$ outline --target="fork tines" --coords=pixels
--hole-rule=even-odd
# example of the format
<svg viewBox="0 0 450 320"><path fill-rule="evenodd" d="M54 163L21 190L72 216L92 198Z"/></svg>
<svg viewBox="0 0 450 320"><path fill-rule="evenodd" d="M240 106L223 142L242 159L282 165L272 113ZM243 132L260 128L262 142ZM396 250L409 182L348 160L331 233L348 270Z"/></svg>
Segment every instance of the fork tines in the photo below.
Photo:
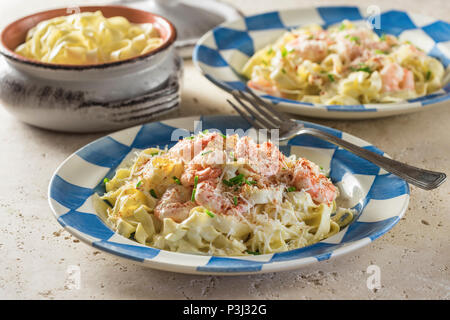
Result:
<svg viewBox="0 0 450 320"><path fill-rule="evenodd" d="M251 90L247 88L245 93L240 90L233 90L231 93L232 95L238 103L238 105L227 99L227 101L240 115L256 128L278 129L284 121L289 121L290 119L285 115L275 110L274 108L259 97Z"/></svg>

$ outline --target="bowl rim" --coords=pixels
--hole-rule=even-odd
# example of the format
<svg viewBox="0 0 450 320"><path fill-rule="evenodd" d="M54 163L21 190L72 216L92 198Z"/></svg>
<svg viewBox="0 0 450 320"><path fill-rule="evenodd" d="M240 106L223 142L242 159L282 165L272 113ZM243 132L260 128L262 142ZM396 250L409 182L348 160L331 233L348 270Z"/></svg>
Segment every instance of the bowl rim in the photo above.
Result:
<svg viewBox="0 0 450 320"><path fill-rule="evenodd" d="M163 51L173 45L177 37L177 32L174 24L164 17L151 12L130 7L118 5L99 5L97 6L79 6L80 12L87 12L102 11L102 9L109 8L123 9L131 11L149 14L161 22L163 27L166 28L169 34L167 39L159 46L148 52L133 57L112 62L93 64L86 64L80 65L66 64L50 63L28 58L18 54L7 46L4 41L4 37L7 31L18 23L28 19L32 19L46 13L60 12L61 10L65 10L68 8L58 8L41 11L15 20L4 27L0 34L0 53L4 56L16 62L23 63L28 65L50 69L76 70L101 69L130 63L145 59L158 53ZM39 20L36 24L40 22L45 20Z"/></svg>

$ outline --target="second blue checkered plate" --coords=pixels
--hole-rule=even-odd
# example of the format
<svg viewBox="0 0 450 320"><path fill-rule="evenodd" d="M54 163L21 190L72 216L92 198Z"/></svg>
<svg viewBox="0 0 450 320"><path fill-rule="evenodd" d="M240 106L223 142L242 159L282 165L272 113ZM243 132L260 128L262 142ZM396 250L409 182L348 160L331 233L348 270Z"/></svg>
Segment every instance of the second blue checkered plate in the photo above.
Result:
<svg viewBox="0 0 450 320"><path fill-rule="evenodd" d="M217 86L227 91L235 89L245 89L247 80L240 73L244 65L256 51L275 41L287 30L312 24L318 24L325 28L333 25L340 24L342 20L347 19L358 25L380 23L372 30L379 35L384 33L398 36L401 40L410 41L429 55L438 59L448 71L450 60L450 24L433 18L397 10L377 11L379 8L372 6L372 10L367 11L362 8L350 6L326 7L302 8L276 11L245 17L235 21L225 23L210 31L201 38L194 49L193 60L195 65L203 74L207 78ZM374 118L419 111L450 99L450 85L448 82L442 89L427 96L396 103L390 103L351 105L321 105L274 97L262 92L257 92L261 97L277 105L279 109L283 111L306 116L336 119L353 119Z"/></svg>
<svg viewBox="0 0 450 320"><path fill-rule="evenodd" d="M245 134L251 128L245 120L236 116L205 116L194 118L183 118L151 123L116 132L92 142L74 153L61 164L52 177L49 187L49 202L52 210L59 223L69 232L82 241L98 249L142 264L152 268L182 273L231 275L280 271L293 269L324 260L333 259L343 254L348 253L368 244L391 229L400 219L407 208L409 197L409 188L407 183L399 178L386 172L375 165L331 144L311 136L298 136L280 145L281 151L287 155L295 154L306 158L329 170L332 181L340 189L339 205L354 208L356 212L354 220L337 234L313 245L302 248L280 253L240 257L226 257L206 256L178 253L161 250L139 244L116 233L101 219L94 209L92 199L95 193L102 195L105 191L103 181L105 177L111 178L117 169L132 159L137 151L150 147L172 147L181 135L186 135L208 129L216 129L224 133L231 133L226 129L232 129ZM346 133L304 121L304 126L317 128L380 154L384 153L369 143Z"/></svg>

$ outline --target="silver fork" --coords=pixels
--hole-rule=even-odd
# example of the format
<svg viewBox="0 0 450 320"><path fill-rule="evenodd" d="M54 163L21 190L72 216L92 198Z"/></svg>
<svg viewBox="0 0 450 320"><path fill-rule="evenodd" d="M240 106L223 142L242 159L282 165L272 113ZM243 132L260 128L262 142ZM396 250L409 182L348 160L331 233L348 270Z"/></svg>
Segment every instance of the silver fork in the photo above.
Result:
<svg viewBox="0 0 450 320"><path fill-rule="evenodd" d="M419 168L393 160L357 146L349 142L323 131L313 128L307 128L302 124L291 119L285 114L276 110L269 104L256 95L252 90L249 89L245 92L234 89L231 93L238 103L238 105L227 99L227 102L247 121L256 129L279 129L279 137L280 141L290 139L298 135L305 134L314 136L336 145L353 153L358 156L371 162L389 172L422 189L429 190L436 188L442 184L446 179L446 174Z"/></svg>

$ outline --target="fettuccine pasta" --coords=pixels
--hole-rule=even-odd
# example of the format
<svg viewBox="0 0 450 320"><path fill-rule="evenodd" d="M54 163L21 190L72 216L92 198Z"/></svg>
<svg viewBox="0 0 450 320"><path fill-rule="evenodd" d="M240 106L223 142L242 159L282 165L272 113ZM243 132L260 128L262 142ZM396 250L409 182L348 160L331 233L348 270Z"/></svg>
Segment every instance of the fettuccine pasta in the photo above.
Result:
<svg viewBox="0 0 450 320"><path fill-rule="evenodd" d="M79 13L58 17L40 22L34 27L28 31L25 43L18 46L15 52L25 57L49 63L68 64L78 65L106 63L130 58L150 51L161 45L163 41L160 36L159 32L152 23L138 24L130 23L126 18L118 16L105 19L101 11Z"/></svg>

